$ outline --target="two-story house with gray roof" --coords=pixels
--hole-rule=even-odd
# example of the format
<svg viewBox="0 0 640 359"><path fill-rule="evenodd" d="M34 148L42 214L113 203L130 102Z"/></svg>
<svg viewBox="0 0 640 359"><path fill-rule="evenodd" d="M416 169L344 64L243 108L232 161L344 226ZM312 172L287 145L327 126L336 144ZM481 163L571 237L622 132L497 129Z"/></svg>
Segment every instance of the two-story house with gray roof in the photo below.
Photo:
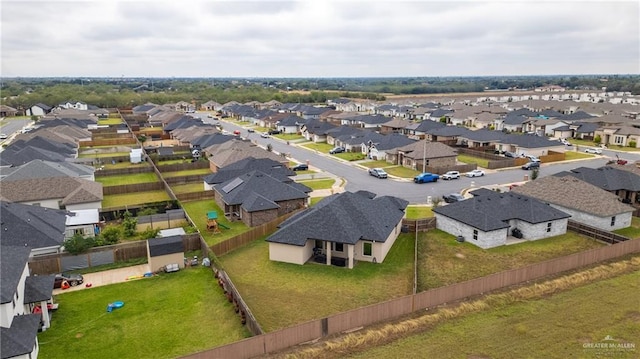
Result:
<svg viewBox="0 0 640 359"><path fill-rule="evenodd" d="M530 241L560 235L566 233L567 225L570 214L564 212L534 198L515 193L500 193L485 189L480 189L472 192L473 198L438 207L433 210L436 220L436 228L455 236L461 236L468 242L485 249L505 245L509 239L516 229L521 239Z"/></svg>
<svg viewBox="0 0 640 359"><path fill-rule="evenodd" d="M343 192L323 199L314 206L294 215L282 223L277 231L266 239L269 244L269 260L303 265L315 257L320 257L327 266L339 262L352 269L356 261L382 263L391 249L401 231L402 222L408 202L399 198L388 196L379 197L367 192ZM342 261L334 261L335 257Z"/></svg>

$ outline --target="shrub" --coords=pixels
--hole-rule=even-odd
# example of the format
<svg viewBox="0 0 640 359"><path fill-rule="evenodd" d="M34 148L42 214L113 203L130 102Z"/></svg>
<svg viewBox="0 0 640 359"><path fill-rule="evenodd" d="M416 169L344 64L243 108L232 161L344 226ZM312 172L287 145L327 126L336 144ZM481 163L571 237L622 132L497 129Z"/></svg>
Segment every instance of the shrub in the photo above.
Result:
<svg viewBox="0 0 640 359"><path fill-rule="evenodd" d="M86 237L86 238L79 234L77 234L72 237L64 240L63 244L65 251L66 251L74 255L80 254L84 252L88 249L93 247L95 244L95 239L92 237Z"/></svg>
<svg viewBox="0 0 640 359"><path fill-rule="evenodd" d="M124 235L127 237L132 237L136 232L137 220L138 219L133 217L131 213L127 210L123 215L123 220L122 224L124 229Z"/></svg>
<svg viewBox="0 0 640 359"><path fill-rule="evenodd" d="M100 237L103 246L104 245L109 245L118 243L118 242L122 236L122 231L121 227L117 226L109 226L102 230Z"/></svg>
<svg viewBox="0 0 640 359"><path fill-rule="evenodd" d="M154 229L150 227L149 227L140 233L140 239L144 240L146 239L155 238L159 232L161 230L159 229Z"/></svg>
<svg viewBox="0 0 640 359"><path fill-rule="evenodd" d="M596 135L594 138L594 140L593 140L596 145L599 145L600 144L602 140L600 135Z"/></svg>
<svg viewBox="0 0 640 359"><path fill-rule="evenodd" d="M638 147L637 146L637 142L635 141L629 141L628 146L634 148Z"/></svg>

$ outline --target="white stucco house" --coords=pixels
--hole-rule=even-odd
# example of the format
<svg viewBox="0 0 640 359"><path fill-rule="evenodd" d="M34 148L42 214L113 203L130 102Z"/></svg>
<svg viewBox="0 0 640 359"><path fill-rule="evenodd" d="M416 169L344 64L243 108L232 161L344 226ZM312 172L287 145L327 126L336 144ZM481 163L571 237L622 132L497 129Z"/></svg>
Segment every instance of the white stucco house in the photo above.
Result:
<svg viewBox="0 0 640 359"><path fill-rule="evenodd" d="M479 189L471 192L475 197L466 200L435 208L433 211L436 219L436 228L453 235L457 237L461 236L466 241L485 249L505 245L509 237L530 241L560 235L566 233L568 219L570 215L536 199L515 193L500 193L485 189Z"/></svg>
<svg viewBox="0 0 640 359"><path fill-rule="evenodd" d="M354 192L345 192L327 197L315 205L291 217L282 223L277 231L266 239L269 244L269 260L303 265L311 260L329 265L336 265L353 268L356 261L379 263L383 262L401 232L402 221L408 202L395 197L385 196L376 198L374 194L364 191Z"/></svg>

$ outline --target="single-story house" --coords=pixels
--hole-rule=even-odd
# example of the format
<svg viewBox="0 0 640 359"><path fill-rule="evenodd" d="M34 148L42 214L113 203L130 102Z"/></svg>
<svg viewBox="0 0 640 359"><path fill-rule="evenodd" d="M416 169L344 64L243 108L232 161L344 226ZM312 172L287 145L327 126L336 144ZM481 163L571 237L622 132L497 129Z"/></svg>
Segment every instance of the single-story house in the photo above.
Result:
<svg viewBox="0 0 640 359"><path fill-rule="evenodd" d="M563 177L551 176L544 177L513 188L512 192L532 197L547 203L553 207L571 215L571 220L608 231L629 227L631 223L633 211L635 210L632 206L622 203L616 195L572 176L568 175Z"/></svg>
<svg viewBox="0 0 640 359"><path fill-rule="evenodd" d="M438 207L433 210L436 220L436 228L453 235L463 237L466 241L485 249L507 244L507 239L516 237L531 241L559 235L566 233L568 219L571 215L534 198L515 193L500 193L485 189L479 189L472 192L473 198L443 206Z"/></svg>
<svg viewBox="0 0 640 359"><path fill-rule="evenodd" d="M424 140L416 141L407 145L386 151L387 158L386 159L387 162L418 170L422 170L423 167L450 167L456 165L457 152L451 147L439 142L431 142Z"/></svg>
<svg viewBox="0 0 640 359"><path fill-rule="evenodd" d="M282 223L277 231L266 239L269 244L269 260L303 265L313 258L330 266L337 257L347 268L353 268L355 261L364 261L376 263L383 262L401 231L402 222L408 202L402 199L390 196L376 197L372 193L361 191L356 193L346 192L332 195L322 200L312 207L291 217Z"/></svg>

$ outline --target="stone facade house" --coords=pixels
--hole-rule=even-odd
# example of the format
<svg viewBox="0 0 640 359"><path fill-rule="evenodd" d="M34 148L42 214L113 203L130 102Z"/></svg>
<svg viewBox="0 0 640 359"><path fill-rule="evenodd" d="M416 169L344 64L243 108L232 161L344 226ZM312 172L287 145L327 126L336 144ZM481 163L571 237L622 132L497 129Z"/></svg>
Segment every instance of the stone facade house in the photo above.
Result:
<svg viewBox="0 0 640 359"><path fill-rule="evenodd" d="M455 166L457 153L454 149L440 142L431 142L422 140L400 147L386 151L387 158L387 162L417 170L421 170L423 166L428 167L448 167Z"/></svg>

